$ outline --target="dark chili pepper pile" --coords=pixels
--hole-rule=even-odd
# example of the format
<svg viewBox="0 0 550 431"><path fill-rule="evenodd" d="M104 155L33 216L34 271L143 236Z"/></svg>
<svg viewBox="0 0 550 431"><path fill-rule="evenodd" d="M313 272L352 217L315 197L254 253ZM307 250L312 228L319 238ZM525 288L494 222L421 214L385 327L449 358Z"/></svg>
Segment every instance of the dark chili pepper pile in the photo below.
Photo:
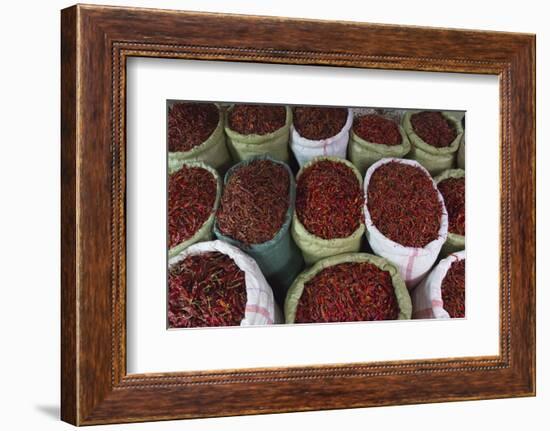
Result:
<svg viewBox="0 0 550 431"><path fill-rule="evenodd" d="M169 326L173 328L205 327L216 326L238 326L244 317L246 302L245 274L237 266L230 257L218 252L208 252L189 256L169 269L169 307L168 314Z"/></svg>
<svg viewBox="0 0 550 431"><path fill-rule="evenodd" d="M312 140L320 140L329 138L334 136L340 132L346 123L348 112L346 108L320 107L295 107L293 110L293 118L294 126L301 137Z"/></svg>
<svg viewBox="0 0 550 431"><path fill-rule="evenodd" d="M176 103L169 108L168 117L168 147L170 152L188 151L206 141L215 129L219 120L219 112L217 106L211 103Z"/></svg>
<svg viewBox="0 0 550 431"><path fill-rule="evenodd" d="M286 110L284 106L266 105L260 105L240 104L233 107L229 114L228 122L231 129L232 130L243 135L252 135L250 134L263 135L272 133L284 126L286 121Z"/></svg>
<svg viewBox="0 0 550 431"><path fill-rule="evenodd" d="M393 241L407 247L423 247L438 237L442 212L442 205L438 198L438 194L430 177L419 167L393 161L382 165L375 170L371 177L367 193L367 205L373 223L382 234Z"/></svg>
<svg viewBox="0 0 550 431"><path fill-rule="evenodd" d="M283 225L289 205L289 193L290 181L289 174L283 165L267 160L256 160L238 168L230 177L224 189L217 215L217 226L221 233L245 244L258 244L271 240Z"/></svg>
<svg viewBox="0 0 550 431"><path fill-rule="evenodd" d="M205 169L200 167L190 167L184 165L181 169L169 177L168 186L168 226L169 246L170 248L185 241L193 236L209 217L213 210L217 189L217 183L212 173Z"/></svg>
<svg viewBox="0 0 550 431"><path fill-rule="evenodd" d="M369 114L355 118L353 128L354 133L366 141L373 143L391 146L401 145L402 141L402 137L399 131L398 125L393 121L376 114Z"/></svg>
<svg viewBox="0 0 550 431"><path fill-rule="evenodd" d="M454 127L440 112L426 111L422 112L416 113L411 116L411 122L414 132L424 141L430 145L439 148L448 146L453 142L457 135L457 132Z"/></svg>
<svg viewBox="0 0 550 431"><path fill-rule="evenodd" d="M323 269L304 285L304 289L296 310L296 323L347 322L358 321L389 320L397 319L399 311L397 299L394 290L390 274L367 262L343 263Z"/></svg>
<svg viewBox="0 0 550 431"><path fill-rule="evenodd" d="M443 303L443 307L449 314L451 318L465 318L465 259L463 259L452 263L445 277L442 282L441 289Z"/></svg>
<svg viewBox="0 0 550 431"><path fill-rule="evenodd" d="M449 222L449 232L464 236L465 234L465 182L464 177L460 178L448 178L438 183L438 188L443 197L448 214Z"/></svg>
<svg viewBox="0 0 550 431"><path fill-rule="evenodd" d="M352 170L343 163L327 160L320 160L303 170L297 182L296 205L297 217L306 229L312 234L324 239L344 238L349 236L359 227L362 218L363 194L358 179Z"/></svg>

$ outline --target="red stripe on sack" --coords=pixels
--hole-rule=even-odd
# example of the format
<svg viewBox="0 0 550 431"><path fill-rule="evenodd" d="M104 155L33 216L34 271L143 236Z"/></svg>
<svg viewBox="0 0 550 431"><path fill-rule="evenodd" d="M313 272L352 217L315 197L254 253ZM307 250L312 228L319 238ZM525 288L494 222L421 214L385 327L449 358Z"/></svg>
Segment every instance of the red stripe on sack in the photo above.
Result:
<svg viewBox="0 0 550 431"><path fill-rule="evenodd" d="M415 258L418 256L418 249L414 247L413 251L414 250L412 254L409 258L407 264L405 275L405 279L407 283L411 278L411 275L413 270Z"/></svg>
<svg viewBox="0 0 550 431"><path fill-rule="evenodd" d="M444 301L435 299L431 301L432 307L438 307L443 308L443 302Z"/></svg>
<svg viewBox="0 0 550 431"><path fill-rule="evenodd" d="M246 305L245 312L249 312L256 313L261 315L267 319L268 324L272 324L273 323L273 319L271 318L270 314L266 308L258 306L259 305Z"/></svg>

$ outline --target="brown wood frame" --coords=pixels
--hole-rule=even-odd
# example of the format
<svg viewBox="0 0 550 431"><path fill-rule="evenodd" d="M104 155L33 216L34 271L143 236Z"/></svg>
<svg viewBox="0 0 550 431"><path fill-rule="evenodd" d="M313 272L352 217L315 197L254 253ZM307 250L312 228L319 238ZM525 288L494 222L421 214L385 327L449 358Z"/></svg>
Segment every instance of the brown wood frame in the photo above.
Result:
<svg viewBox="0 0 550 431"><path fill-rule="evenodd" d="M62 150L62 298L62 374L61 417L66 421L77 425L390 405L535 395L535 35L340 22L78 5L62 11L61 41L62 55ZM301 367L126 375L125 338L125 64L129 56L135 56L350 67L491 74L500 77L501 205L500 354L496 356Z"/></svg>

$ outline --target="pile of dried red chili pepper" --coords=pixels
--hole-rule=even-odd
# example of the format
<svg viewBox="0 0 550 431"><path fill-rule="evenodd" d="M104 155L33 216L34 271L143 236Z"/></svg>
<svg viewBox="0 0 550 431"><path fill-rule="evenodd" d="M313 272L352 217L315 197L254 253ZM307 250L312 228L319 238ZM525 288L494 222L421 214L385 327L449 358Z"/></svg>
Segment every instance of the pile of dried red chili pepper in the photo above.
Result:
<svg viewBox="0 0 550 431"><path fill-rule="evenodd" d="M426 111L422 112L416 113L411 116L411 122L414 132L424 141L430 145L439 148L448 146L453 142L457 135L457 131L456 130L449 120L444 117L441 112Z"/></svg>
<svg viewBox="0 0 550 431"><path fill-rule="evenodd" d="M442 282L441 289L443 303L443 307L449 314L451 318L465 318L465 259L462 260L458 260L452 263L447 273Z"/></svg>
<svg viewBox="0 0 550 431"><path fill-rule="evenodd" d="M219 109L212 103L176 103L169 108L168 115L168 147L170 152L183 152L188 151L206 141L215 129L219 121Z"/></svg>
<svg viewBox="0 0 550 431"><path fill-rule="evenodd" d="M333 265L322 270L306 283L297 307L295 322L302 323L343 322L381 320L392 320L398 318L399 308L391 277L389 273L368 262L350 262Z"/></svg>
<svg viewBox="0 0 550 431"><path fill-rule="evenodd" d="M268 105L262 105L240 104L234 106L230 111L228 120L230 128L234 131L243 135L252 135L250 134L263 135L272 133L284 126L286 121L286 110L284 106Z"/></svg>
<svg viewBox="0 0 550 431"><path fill-rule="evenodd" d="M205 327L218 326L238 326L244 317L247 296L246 295L245 276L230 257L218 252L208 252L201 254L191 255L170 267L168 282L169 288L168 311L169 326L173 328Z"/></svg>
<svg viewBox="0 0 550 431"><path fill-rule="evenodd" d="M449 232L464 236L465 234L465 180L463 176L462 178L448 178L438 183L438 188L443 197L448 214L449 222Z"/></svg>
<svg viewBox="0 0 550 431"><path fill-rule="evenodd" d="M314 140L320 140L329 138L334 136L340 132L346 123L348 112L347 108L321 107L295 107L293 110L293 123L295 128L299 135L307 139Z"/></svg>
<svg viewBox="0 0 550 431"><path fill-rule="evenodd" d="M212 173L202 167L188 166L184 165L181 169L170 176L168 182L168 225L169 247L173 247L191 238L206 221L213 212L217 191L217 182Z"/></svg>
<svg viewBox="0 0 550 431"><path fill-rule="evenodd" d="M297 217L306 229L312 234L324 239L346 238L358 229L362 219L363 195L359 181L352 169L343 163L329 160L320 160L305 168L300 175L297 181L296 206Z"/></svg>
<svg viewBox="0 0 550 431"><path fill-rule="evenodd" d="M366 141L377 144L392 146L400 145L402 142L402 137L399 131L398 125L393 121L382 116L374 114L368 114L355 118L353 126L353 130L355 134Z"/></svg>
<svg viewBox="0 0 550 431"><path fill-rule="evenodd" d="M290 202L289 197L290 179L288 171L282 164L267 160L260 159L241 166L232 173L224 189L217 215L217 227L222 234L246 244L258 244L271 240L283 226Z"/></svg>
<svg viewBox="0 0 550 431"><path fill-rule="evenodd" d="M430 176L421 168L396 161L392 161L382 165L375 170L370 179L367 194L367 206L373 223L382 234L391 240L406 247L424 247L432 241L438 238L443 208L438 198L438 193Z"/></svg>

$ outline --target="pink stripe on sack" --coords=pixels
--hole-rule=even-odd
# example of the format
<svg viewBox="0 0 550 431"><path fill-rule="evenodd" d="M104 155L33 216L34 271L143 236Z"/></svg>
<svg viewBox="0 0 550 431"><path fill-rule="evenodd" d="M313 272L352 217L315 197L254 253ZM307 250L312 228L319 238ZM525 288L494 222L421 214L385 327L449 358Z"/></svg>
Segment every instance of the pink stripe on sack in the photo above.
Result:
<svg viewBox="0 0 550 431"><path fill-rule="evenodd" d="M413 318L418 319L432 318L435 317L431 308L427 308L425 309L419 310L413 313Z"/></svg>
<svg viewBox="0 0 550 431"><path fill-rule="evenodd" d="M327 142L325 139L323 142L323 155L326 156L327 156Z"/></svg>
<svg viewBox="0 0 550 431"><path fill-rule="evenodd" d="M414 263L415 259L418 255L418 249L414 247L412 255L409 257L405 273L405 281L408 283L411 279L414 266Z"/></svg>
<svg viewBox="0 0 550 431"><path fill-rule="evenodd" d="M431 301L431 303L433 308L443 308L443 302L444 301L435 299Z"/></svg>
<svg viewBox="0 0 550 431"><path fill-rule="evenodd" d="M261 307L257 305L246 305L245 313L246 312L256 313L261 315L267 319L267 324L271 324L273 323L273 319L272 319L268 310L263 307Z"/></svg>

